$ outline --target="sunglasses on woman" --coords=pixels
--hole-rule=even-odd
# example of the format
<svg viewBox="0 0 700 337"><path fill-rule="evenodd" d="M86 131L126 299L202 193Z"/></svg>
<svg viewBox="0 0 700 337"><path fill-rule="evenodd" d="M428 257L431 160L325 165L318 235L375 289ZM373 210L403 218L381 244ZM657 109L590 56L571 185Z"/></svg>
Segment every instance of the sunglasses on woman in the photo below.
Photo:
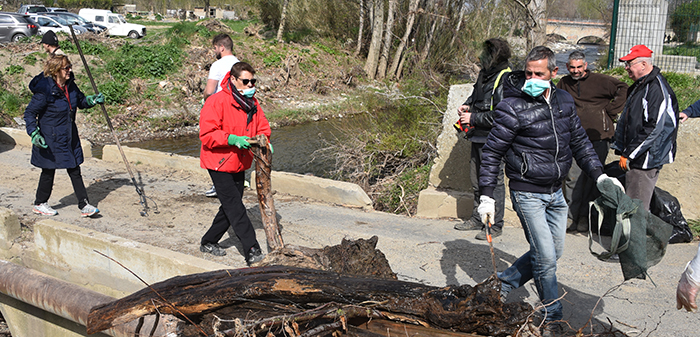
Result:
<svg viewBox="0 0 700 337"><path fill-rule="evenodd" d="M248 85L248 83L252 83L252 85L255 85L257 80L257 79L253 78L255 79L240 79L243 85Z"/></svg>

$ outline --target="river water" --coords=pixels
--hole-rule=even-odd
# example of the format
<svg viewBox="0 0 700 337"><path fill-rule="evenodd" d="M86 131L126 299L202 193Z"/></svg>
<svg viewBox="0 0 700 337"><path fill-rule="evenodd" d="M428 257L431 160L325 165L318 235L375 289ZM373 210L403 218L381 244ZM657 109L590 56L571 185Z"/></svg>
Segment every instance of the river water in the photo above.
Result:
<svg viewBox="0 0 700 337"><path fill-rule="evenodd" d="M362 123L351 116L325 120L298 125L284 127L272 130L271 142L274 147L273 161L272 166L273 170L303 174L311 174L322 177L328 177L329 171L333 169L333 162L329 159L323 159L315 155L315 151L328 146L328 142L342 135L339 129L346 128L350 124ZM125 146L140 148L195 157L199 157L201 144L197 136L146 141L137 143L124 143ZM557 64L559 68L559 74L568 74L565 64L570 53L577 48L583 50L589 64L589 69L595 68L595 62L605 50L606 46L588 45L578 45L568 49L563 49L556 54Z"/></svg>

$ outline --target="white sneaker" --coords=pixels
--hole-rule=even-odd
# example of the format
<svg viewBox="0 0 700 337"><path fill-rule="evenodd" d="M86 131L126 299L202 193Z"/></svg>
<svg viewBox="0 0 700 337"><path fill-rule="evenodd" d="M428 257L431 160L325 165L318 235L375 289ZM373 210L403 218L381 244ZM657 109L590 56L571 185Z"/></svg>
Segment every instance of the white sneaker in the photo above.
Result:
<svg viewBox="0 0 700 337"><path fill-rule="evenodd" d="M43 204L35 205L34 204L33 209L32 211L37 214L45 215L46 216L53 216L57 214L57 211L52 208L47 204L49 203L41 203Z"/></svg>
<svg viewBox="0 0 700 337"><path fill-rule="evenodd" d="M81 216L84 217L90 217L98 213L99 213L99 209L96 208L96 207L89 204L86 205L86 206L81 209Z"/></svg>
<svg viewBox="0 0 700 337"><path fill-rule="evenodd" d="M213 187L212 185L211 189L205 192L205 196L208 197L217 197L217 193L214 185Z"/></svg>

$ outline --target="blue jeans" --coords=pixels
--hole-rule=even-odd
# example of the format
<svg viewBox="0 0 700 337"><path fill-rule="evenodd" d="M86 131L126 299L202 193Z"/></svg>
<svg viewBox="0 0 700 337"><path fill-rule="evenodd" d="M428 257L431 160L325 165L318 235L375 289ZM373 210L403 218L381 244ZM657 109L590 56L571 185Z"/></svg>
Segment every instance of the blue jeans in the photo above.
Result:
<svg viewBox="0 0 700 337"><path fill-rule="evenodd" d="M522 286L533 278L541 301L547 306L545 321L553 321L563 319L561 302L555 300L559 297L556 274L557 261L563 253L566 230L568 207L561 189L551 194L545 194L517 191L511 190L511 198L514 208L522 224L526 238L530 245L530 250L516 260L512 266L497 275L502 282L502 291L505 295L512 290Z"/></svg>

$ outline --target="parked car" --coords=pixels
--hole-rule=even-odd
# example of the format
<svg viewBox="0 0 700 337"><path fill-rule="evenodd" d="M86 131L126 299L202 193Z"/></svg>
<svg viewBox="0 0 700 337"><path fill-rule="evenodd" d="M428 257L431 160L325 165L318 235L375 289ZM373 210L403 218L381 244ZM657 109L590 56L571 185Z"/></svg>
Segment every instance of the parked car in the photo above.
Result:
<svg viewBox="0 0 700 337"><path fill-rule="evenodd" d="M61 18L70 24L79 25L87 29L88 31L99 34L107 30L105 26L93 23L82 17L76 14L68 12L51 12L44 15L51 17L56 16Z"/></svg>
<svg viewBox="0 0 700 337"><path fill-rule="evenodd" d="M109 10L84 8L79 11L79 15L92 22L106 26L108 30L108 35L123 36L127 36L134 39L144 37L146 34L146 27L142 25L129 23L125 20L123 16L114 13Z"/></svg>
<svg viewBox="0 0 700 337"><path fill-rule="evenodd" d="M35 15L44 13L48 12L47 8L45 6L41 5L22 5L18 10L17 12L21 14L30 15Z"/></svg>
<svg viewBox="0 0 700 337"><path fill-rule="evenodd" d="M33 18L39 25L39 34L42 35L51 29L54 33L63 32L70 35L70 28L71 24L59 17L54 16L50 17L46 15L38 15ZM87 32L87 29L79 25L74 24L72 25L76 35L78 35Z"/></svg>
<svg viewBox="0 0 700 337"><path fill-rule="evenodd" d="M46 8L48 12L68 12L65 8L53 7L48 7Z"/></svg>
<svg viewBox="0 0 700 337"><path fill-rule="evenodd" d="M0 42L15 42L24 37L28 37L37 34L39 30L37 23L35 22L27 15L16 13L4 12L0 12Z"/></svg>

